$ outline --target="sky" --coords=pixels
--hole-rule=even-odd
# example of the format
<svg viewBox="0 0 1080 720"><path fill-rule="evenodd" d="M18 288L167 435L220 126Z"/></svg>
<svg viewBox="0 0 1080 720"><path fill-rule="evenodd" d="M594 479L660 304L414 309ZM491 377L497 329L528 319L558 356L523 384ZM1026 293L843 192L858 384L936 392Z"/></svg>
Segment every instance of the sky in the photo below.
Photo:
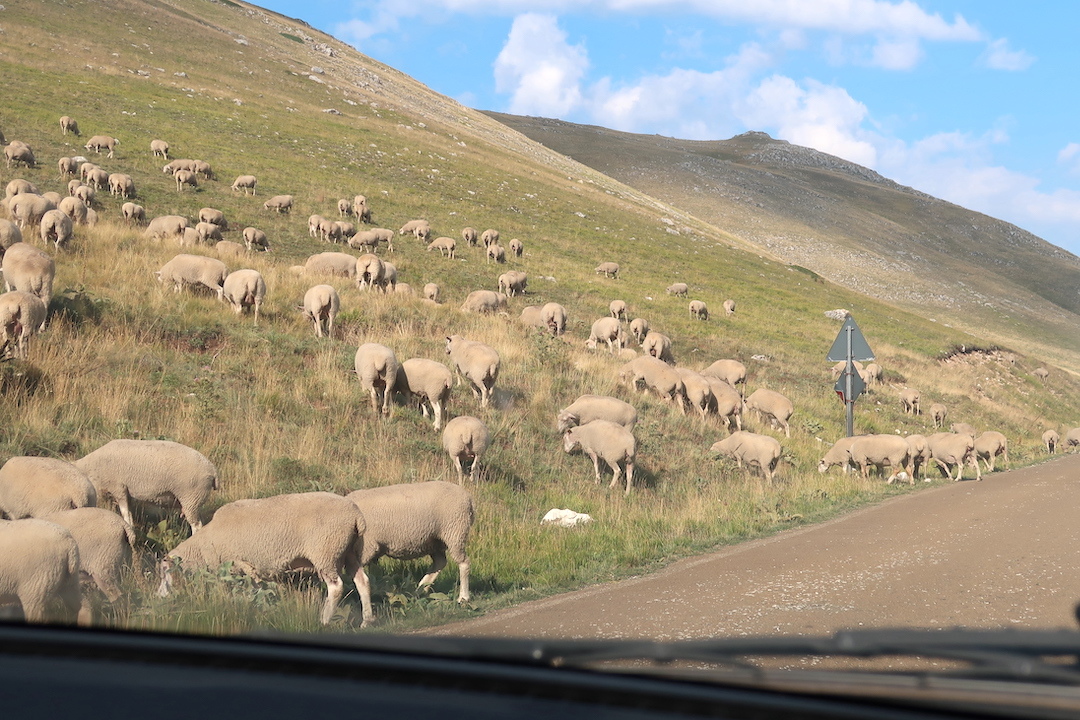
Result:
<svg viewBox="0 0 1080 720"><path fill-rule="evenodd" d="M699 140L719 140L752 130L854 161L904 185L1013 223L1080 256L1080 97L1078 93L1080 2L1039 0L1030 3L979 0L256 0L271 10L302 20L465 105L478 109L555 118L625 131Z"/></svg>

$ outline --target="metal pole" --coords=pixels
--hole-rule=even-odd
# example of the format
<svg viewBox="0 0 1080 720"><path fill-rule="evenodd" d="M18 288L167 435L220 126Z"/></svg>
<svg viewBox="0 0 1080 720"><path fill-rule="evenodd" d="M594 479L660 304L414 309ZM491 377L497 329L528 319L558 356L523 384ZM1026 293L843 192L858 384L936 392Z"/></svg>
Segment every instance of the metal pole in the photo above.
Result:
<svg viewBox="0 0 1080 720"><path fill-rule="evenodd" d="M847 336L846 381L845 403L846 407L846 431L847 437L853 437L853 410L854 404L852 382L852 376L854 371L852 347L852 339L853 327L847 327Z"/></svg>

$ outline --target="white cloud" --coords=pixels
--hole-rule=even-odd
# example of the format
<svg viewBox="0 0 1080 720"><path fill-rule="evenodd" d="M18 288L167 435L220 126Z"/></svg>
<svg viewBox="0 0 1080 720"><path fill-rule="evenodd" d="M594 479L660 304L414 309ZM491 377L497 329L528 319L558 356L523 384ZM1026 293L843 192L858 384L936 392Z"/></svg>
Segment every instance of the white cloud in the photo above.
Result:
<svg viewBox="0 0 1080 720"><path fill-rule="evenodd" d="M920 42L917 38L909 37L898 39L880 39L872 51L872 65L890 70L907 70L913 68L924 57Z"/></svg>
<svg viewBox="0 0 1080 720"><path fill-rule="evenodd" d="M1023 50L1012 51L1006 39L999 39L991 42L981 58L982 65L990 69L1009 71L1022 71L1028 69L1037 59Z"/></svg>
<svg viewBox="0 0 1080 720"><path fill-rule="evenodd" d="M568 43L566 33L560 29L554 16L534 13L528 13L515 18L505 45L495 61L496 92L512 94L508 111L516 114L564 117L576 109L581 101L580 83L588 67L587 53L582 45L573 46Z"/></svg>

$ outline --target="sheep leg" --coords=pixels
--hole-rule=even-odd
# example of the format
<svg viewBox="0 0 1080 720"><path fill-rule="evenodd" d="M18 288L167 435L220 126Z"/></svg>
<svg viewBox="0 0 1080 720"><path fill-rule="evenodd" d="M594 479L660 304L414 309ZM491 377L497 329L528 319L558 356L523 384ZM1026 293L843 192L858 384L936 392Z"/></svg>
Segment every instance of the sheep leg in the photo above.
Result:
<svg viewBox="0 0 1080 720"><path fill-rule="evenodd" d="M337 608L344 591L344 584L341 577L336 570L329 571L323 570L318 574L327 586L327 597L321 612L320 619L321 624L328 625L334 614Z"/></svg>
<svg viewBox="0 0 1080 720"><path fill-rule="evenodd" d="M479 470L480 467L478 457L475 455L473 455L471 465L470 478L474 485L478 482Z"/></svg>
<svg viewBox="0 0 1080 720"><path fill-rule="evenodd" d="M432 564L426 573L418 583L417 589L430 589L438 575L446 567L446 553L441 550L436 550L431 553Z"/></svg>
<svg viewBox="0 0 1080 720"><path fill-rule="evenodd" d="M459 477L459 484L463 484L464 478L464 473L460 456L456 455L453 455L452 458Z"/></svg>
<svg viewBox="0 0 1080 720"><path fill-rule="evenodd" d="M591 451L588 452L592 460L594 465L595 479L595 484L599 484L601 480L601 474L599 466L599 458L597 454Z"/></svg>
<svg viewBox="0 0 1080 720"><path fill-rule="evenodd" d="M613 471L613 476L608 489L614 489L618 484L621 472L621 470L617 462L614 462L610 460L605 460L605 461Z"/></svg>
<svg viewBox="0 0 1080 720"><path fill-rule="evenodd" d="M629 495L632 486L634 469L634 463L632 460L628 460L626 464L626 486L625 495Z"/></svg>
<svg viewBox="0 0 1080 720"><path fill-rule="evenodd" d="M120 492L115 498L121 515L125 522L134 527L134 523L130 507L130 498L126 489Z"/></svg>
<svg viewBox="0 0 1080 720"><path fill-rule="evenodd" d="M434 429L437 431L441 429L443 417L443 409L441 401L429 401L432 407L432 413L434 416Z"/></svg>

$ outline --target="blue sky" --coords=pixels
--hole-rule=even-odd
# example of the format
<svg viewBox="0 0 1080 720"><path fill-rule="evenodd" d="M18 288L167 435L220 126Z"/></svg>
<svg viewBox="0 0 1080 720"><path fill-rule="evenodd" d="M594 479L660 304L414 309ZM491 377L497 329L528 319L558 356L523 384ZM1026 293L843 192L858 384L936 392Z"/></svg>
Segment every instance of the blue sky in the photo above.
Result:
<svg viewBox="0 0 1080 720"><path fill-rule="evenodd" d="M264 7L301 19L468 106L691 139L724 139L750 129L861 163L901 183L1016 224L1080 255L1080 127L1077 123L1080 3L932 0L263 0Z"/></svg>

